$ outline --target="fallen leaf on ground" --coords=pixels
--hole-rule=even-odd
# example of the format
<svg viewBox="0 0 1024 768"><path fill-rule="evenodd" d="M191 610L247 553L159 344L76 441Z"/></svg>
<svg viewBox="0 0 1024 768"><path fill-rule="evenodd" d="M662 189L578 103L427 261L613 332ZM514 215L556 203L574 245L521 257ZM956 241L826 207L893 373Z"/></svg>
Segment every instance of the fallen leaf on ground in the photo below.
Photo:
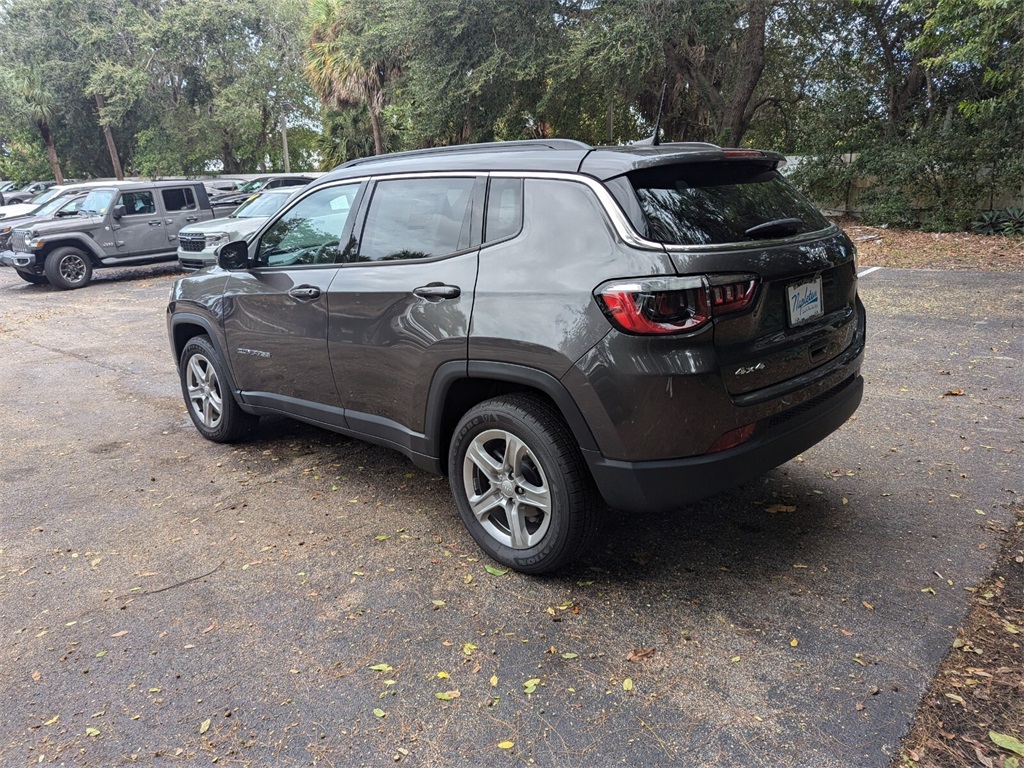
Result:
<svg viewBox="0 0 1024 768"><path fill-rule="evenodd" d="M450 690L452 691L441 692L435 693L435 698L440 700L447 701L453 700L460 697L461 695L460 691L456 690Z"/></svg>
<svg viewBox="0 0 1024 768"><path fill-rule="evenodd" d="M798 508L794 505L774 504L765 508L766 512L771 514L787 512L795 512Z"/></svg>
<svg viewBox="0 0 1024 768"><path fill-rule="evenodd" d="M995 744L1002 748L1015 753L1024 758L1024 743L1017 739L1011 736L993 731L989 731L989 737Z"/></svg>
<svg viewBox="0 0 1024 768"><path fill-rule="evenodd" d="M627 660L635 663L643 660L651 656L656 648L650 647L648 648L638 648L630 651L627 656Z"/></svg>
<svg viewBox="0 0 1024 768"><path fill-rule="evenodd" d="M514 743L510 741L503 741L497 744L498 748L507 750L513 748Z"/></svg>
<svg viewBox="0 0 1024 768"><path fill-rule="evenodd" d="M209 729L211 725L211 719L208 718L201 723L199 731L201 735L206 733Z"/></svg>

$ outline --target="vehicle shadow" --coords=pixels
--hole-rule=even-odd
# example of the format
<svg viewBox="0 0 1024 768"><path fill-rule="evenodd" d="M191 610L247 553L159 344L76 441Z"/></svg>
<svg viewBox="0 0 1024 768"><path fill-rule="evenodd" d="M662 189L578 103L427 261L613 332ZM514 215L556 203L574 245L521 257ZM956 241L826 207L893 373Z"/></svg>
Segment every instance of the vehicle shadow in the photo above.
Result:
<svg viewBox="0 0 1024 768"><path fill-rule="evenodd" d="M791 462L755 480L718 495L663 514L630 514L602 507L602 527L594 546L581 559L549 578L568 587L597 578L620 585L649 583L683 585L695 595L707 593L724 579L756 588L766 582L826 568L842 555L844 530L856 522L839 484L798 462ZM250 442L270 454L300 456L310 460L360 466L369 482L378 477L382 486L390 476L418 477L403 487L386 489L400 503L412 508L433 506L441 524L460 526L446 481L418 469L397 452L332 433L290 419L270 417L262 419ZM426 499L421 491L428 486L433 490ZM466 533L468 551L475 546Z"/></svg>

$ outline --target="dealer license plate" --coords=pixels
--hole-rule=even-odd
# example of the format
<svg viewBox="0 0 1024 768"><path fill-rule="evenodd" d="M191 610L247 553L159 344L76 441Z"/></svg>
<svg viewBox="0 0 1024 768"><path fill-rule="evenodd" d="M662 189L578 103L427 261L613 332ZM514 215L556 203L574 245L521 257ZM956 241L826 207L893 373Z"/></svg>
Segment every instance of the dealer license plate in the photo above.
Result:
<svg viewBox="0 0 1024 768"><path fill-rule="evenodd" d="M788 309L790 325L794 326L808 322L823 315L822 290L821 276L817 276L812 280L787 286Z"/></svg>

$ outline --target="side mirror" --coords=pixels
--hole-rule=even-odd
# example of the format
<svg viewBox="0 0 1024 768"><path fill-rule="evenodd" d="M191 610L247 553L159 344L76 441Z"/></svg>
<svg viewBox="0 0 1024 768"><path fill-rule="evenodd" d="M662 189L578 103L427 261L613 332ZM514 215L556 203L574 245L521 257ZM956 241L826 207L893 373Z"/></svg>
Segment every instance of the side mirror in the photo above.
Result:
<svg viewBox="0 0 1024 768"><path fill-rule="evenodd" d="M123 204L121 205L117 205L113 207L111 214L114 219L119 219L126 215L126 208Z"/></svg>
<svg viewBox="0 0 1024 768"><path fill-rule="evenodd" d="M217 263L222 269L229 270L238 270L248 268L249 264L248 243L244 240L228 242L220 247L216 250Z"/></svg>

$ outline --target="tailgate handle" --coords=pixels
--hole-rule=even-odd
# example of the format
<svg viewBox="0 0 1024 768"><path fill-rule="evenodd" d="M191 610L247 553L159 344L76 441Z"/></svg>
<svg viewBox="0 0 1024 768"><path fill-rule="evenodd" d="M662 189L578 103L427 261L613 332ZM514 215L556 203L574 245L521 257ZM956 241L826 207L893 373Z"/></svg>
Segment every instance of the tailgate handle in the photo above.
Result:
<svg viewBox="0 0 1024 768"><path fill-rule="evenodd" d="M433 301L456 298L461 295L461 290L458 286L448 285L441 283L429 283L431 284L414 289L413 293L417 296Z"/></svg>

